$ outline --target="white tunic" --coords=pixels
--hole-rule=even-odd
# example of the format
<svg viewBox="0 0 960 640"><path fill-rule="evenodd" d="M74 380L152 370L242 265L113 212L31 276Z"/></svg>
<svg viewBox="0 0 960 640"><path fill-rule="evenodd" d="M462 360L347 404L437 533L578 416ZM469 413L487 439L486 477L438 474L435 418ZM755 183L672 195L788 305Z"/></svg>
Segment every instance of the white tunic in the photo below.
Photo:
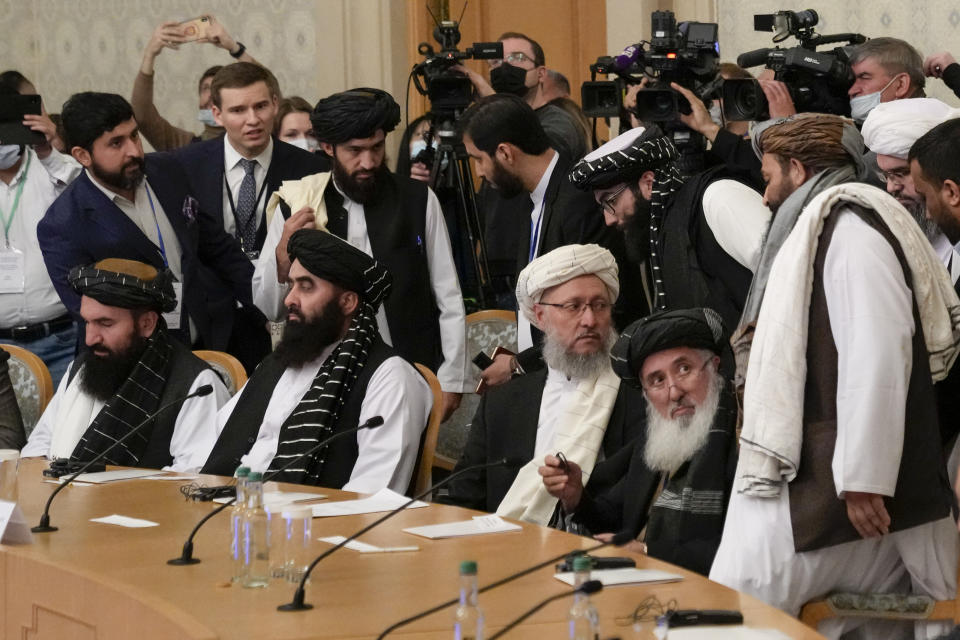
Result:
<svg viewBox="0 0 960 640"><path fill-rule="evenodd" d="M430 283L439 314L438 319L443 360L436 374L443 390L447 392L460 393L472 391L472 375L468 375L466 345L465 310L456 270L453 260L451 245L440 204L432 190L428 190L424 245L430 276ZM254 304L272 321L282 321L285 310L284 301L290 285L277 282L276 248L282 235L284 219L278 206L271 219L262 251L256 263L252 284ZM347 242L374 258L367 230L363 206L351 200L340 191L348 217ZM376 315L382 339L389 345L393 346L384 309L382 305Z"/></svg>
<svg viewBox="0 0 960 640"><path fill-rule="evenodd" d="M214 391L210 395L186 400L179 411L170 443L170 453L173 458L173 464L163 469L181 472L196 472L203 466L211 451L219 434L216 424L217 411L229 400L229 394L217 373L206 368L196 377L189 389L190 394L205 384L212 384ZM105 403L78 392L86 402L73 403L72 411L76 411L78 406L84 407L84 416L70 415L75 419L68 424L60 415L61 406L70 386L70 396L76 391L80 380L78 375L68 384L71 363L57 390L31 434L21 453L21 457L69 457L89 425L100 412Z"/></svg>
<svg viewBox="0 0 960 640"><path fill-rule="evenodd" d="M361 406L359 424L378 414L384 418L384 424L377 428L360 430L356 435L359 454L349 481L342 488L348 491L373 493L385 487L401 493L407 490L416 460L421 436L432 406L432 395L428 384L411 365L397 355L384 361L371 376ZM324 361L336 345L331 345L317 358L299 368L288 368L281 376L270 399L256 441L240 462L254 471L267 471L278 449L281 426L297 406L310 387ZM216 415L217 432L222 431L244 389L240 390Z"/></svg>
<svg viewBox="0 0 960 640"><path fill-rule="evenodd" d="M907 389L912 363L911 343L914 327L910 293L891 244L856 215L842 210L825 258L823 280L832 334L838 351L837 440L832 465L838 498L847 490L894 495L902 449ZM832 591L891 592L912 582L914 592L942 599L955 594L958 537L951 517L891 534L802 553L795 553L788 491L781 491L779 498L769 499L732 494L723 535L709 578L756 597L795 616L803 604ZM830 636L843 632L841 623L819 629Z"/></svg>

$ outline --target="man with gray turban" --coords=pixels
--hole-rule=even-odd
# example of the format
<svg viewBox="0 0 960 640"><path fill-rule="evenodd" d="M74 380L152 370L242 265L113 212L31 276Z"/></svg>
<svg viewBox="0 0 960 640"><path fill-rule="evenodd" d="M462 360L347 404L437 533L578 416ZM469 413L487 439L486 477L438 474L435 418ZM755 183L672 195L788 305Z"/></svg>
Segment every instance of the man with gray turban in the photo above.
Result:
<svg viewBox="0 0 960 640"><path fill-rule="evenodd" d="M146 263L122 259L106 259L91 265L74 268L69 275L70 286L81 296L80 311L86 327L85 347L69 368L21 453L23 457L67 458L75 462L86 462L104 452L164 405L211 384L215 393L183 401L160 414L136 437L109 451L104 459L107 464L188 471L199 470L216 439L216 412L230 397L218 375L177 340L170 337L162 314L177 307L170 270L159 271Z"/></svg>
<svg viewBox="0 0 960 640"><path fill-rule="evenodd" d="M310 119L322 149L332 160L333 170L286 182L269 200L267 236L253 276L253 301L269 319L279 321L284 316L284 300L291 261L286 247L293 233L301 228L326 230L372 257L389 270L393 278L393 293L378 313L378 326L384 341L410 362L422 363L436 373L443 391L445 420L458 406L462 392L471 390L467 374L465 310L444 217L437 197L424 183L391 173L385 164L385 137L400 121L400 107L388 93L375 88L357 88L320 99Z"/></svg>
<svg viewBox="0 0 960 640"><path fill-rule="evenodd" d="M910 583L914 593L942 600L955 597L958 544L933 383L947 374L958 352L960 303L943 266L910 214L886 192L855 180L863 175L863 141L850 120L826 114L800 114L765 126L753 134L768 183L765 198L776 212L740 326L732 342L738 353L738 377L744 380L743 424L735 486L710 578L796 615L804 603L834 591L887 593ZM833 638L861 623L863 619L842 618L821 623L819 631ZM883 621L884 628L868 631L867 638L889 634L892 622Z"/></svg>
<svg viewBox="0 0 960 640"><path fill-rule="evenodd" d="M399 492L406 492L416 460L421 436L432 404L429 386L416 370L384 342L377 327L377 310L392 293L392 273L369 255L327 232L314 229L301 229L292 234L286 250L292 261L288 274L290 290L286 297L287 323L280 344L216 418L222 431L203 472L230 476L241 463L255 471L277 470L308 452L321 440L356 427L377 415L384 419L381 427L359 430L354 437L343 437L278 474L278 480L372 493L386 487Z"/></svg>
<svg viewBox="0 0 960 640"><path fill-rule="evenodd" d="M735 427L737 414L736 402L729 385L717 369L722 351L728 348L721 318L713 310L697 308L656 313L628 326L612 349L613 371L627 384L642 390L647 401L645 437L638 437L632 445L596 465L590 483L585 486L579 466L548 454L539 472L549 493L561 501L564 511L600 537L627 530L638 540L630 544L631 550L671 562L706 576L719 544L737 460Z"/></svg>
<svg viewBox="0 0 960 640"><path fill-rule="evenodd" d="M553 519L558 501L546 491L537 471L546 454L558 452L579 466L588 477L599 455L610 457L633 438L642 414L642 398L637 390L622 385L610 366L609 351L616 338L611 321L611 309L619 291L616 261L608 251L596 245L566 245L535 259L520 273L516 294L521 312L544 333L543 355L547 368L521 376L484 393L474 418L466 445L456 470L506 457L530 461L520 469L500 467L466 473L450 485L449 503L546 525Z"/></svg>

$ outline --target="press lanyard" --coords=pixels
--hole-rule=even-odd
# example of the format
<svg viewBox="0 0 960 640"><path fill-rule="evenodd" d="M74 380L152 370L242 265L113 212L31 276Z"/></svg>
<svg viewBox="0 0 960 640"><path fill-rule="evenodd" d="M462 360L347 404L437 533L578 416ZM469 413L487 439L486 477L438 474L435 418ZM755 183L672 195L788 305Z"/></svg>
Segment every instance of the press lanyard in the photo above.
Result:
<svg viewBox="0 0 960 640"><path fill-rule="evenodd" d="M16 213L28 176L28 172L31 160L31 156L28 152L26 155L26 164L16 191L12 207L8 215L4 215L2 209L0 209L0 217L3 221L4 226L5 244L6 249L10 247L9 234L9 230Z"/></svg>
<svg viewBox="0 0 960 640"><path fill-rule="evenodd" d="M536 253L539 237L540 228L543 216L544 203L541 201L540 212L535 224L531 219L531 242L529 252L528 263L533 261Z"/></svg>
<svg viewBox="0 0 960 640"><path fill-rule="evenodd" d="M237 213L231 190L227 179L225 170L224 175L224 183L229 203L235 222L237 232L236 237L243 239L245 228L241 229L240 222L237 218ZM257 195L254 205L253 213L247 221L245 227L253 223L258 217L256 214L259 203L264 194L267 184L267 180L265 178Z"/></svg>
<svg viewBox="0 0 960 640"><path fill-rule="evenodd" d="M154 219L156 227L159 242L159 246L165 267L169 267L165 249L164 241L163 239L151 194L149 186L146 182L144 184L148 199Z"/></svg>

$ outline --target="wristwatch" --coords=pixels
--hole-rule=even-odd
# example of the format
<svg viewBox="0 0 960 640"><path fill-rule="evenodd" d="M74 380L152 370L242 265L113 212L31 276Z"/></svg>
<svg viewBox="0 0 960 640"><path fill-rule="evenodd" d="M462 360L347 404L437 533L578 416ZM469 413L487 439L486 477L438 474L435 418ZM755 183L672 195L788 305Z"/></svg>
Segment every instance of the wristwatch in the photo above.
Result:
<svg viewBox="0 0 960 640"><path fill-rule="evenodd" d="M239 59L245 52L246 48L244 44L240 42L237 42L238 48L235 52L232 51L228 54L235 59Z"/></svg>

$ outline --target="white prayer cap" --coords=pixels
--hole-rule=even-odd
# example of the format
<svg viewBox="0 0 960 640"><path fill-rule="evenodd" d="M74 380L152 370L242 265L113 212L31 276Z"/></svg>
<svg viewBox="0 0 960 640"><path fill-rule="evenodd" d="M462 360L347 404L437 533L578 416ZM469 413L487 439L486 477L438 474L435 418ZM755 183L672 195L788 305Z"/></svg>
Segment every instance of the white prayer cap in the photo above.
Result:
<svg viewBox="0 0 960 640"><path fill-rule="evenodd" d="M914 142L937 125L947 120L960 117L960 109L953 108L941 101L933 98L910 98L882 103L873 109L865 120L861 130L866 146L873 152L902 159L906 159Z"/></svg>
<svg viewBox="0 0 960 640"><path fill-rule="evenodd" d="M582 245L574 244L558 248L530 262L519 274L516 290L516 296L520 310L531 323L537 325L533 308L541 299L544 292L551 288L583 275L595 275L605 284L610 294L610 302L616 301L619 293L618 267L612 254L607 250L595 244Z"/></svg>

